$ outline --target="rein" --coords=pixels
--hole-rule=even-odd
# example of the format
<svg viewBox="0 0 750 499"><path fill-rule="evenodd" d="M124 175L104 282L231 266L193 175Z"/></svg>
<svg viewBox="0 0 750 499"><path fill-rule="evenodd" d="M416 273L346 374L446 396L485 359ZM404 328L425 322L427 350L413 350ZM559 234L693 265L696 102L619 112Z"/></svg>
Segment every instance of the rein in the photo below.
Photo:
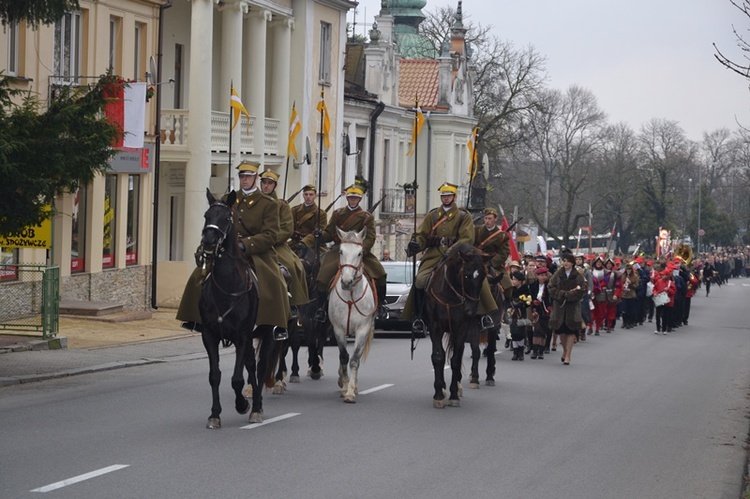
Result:
<svg viewBox="0 0 750 499"><path fill-rule="evenodd" d="M347 317L346 332L347 336L349 335L352 310L353 307L361 316L365 317L372 314L366 314L361 311L358 304L366 295L369 287L373 292L375 310L377 310L378 302L377 293L374 292L375 288L374 280L368 278L366 281L368 285L364 287L361 295L357 299L347 299L340 294L338 283L340 281L342 269L348 267L354 269L355 277L352 282L352 287L356 286L364 277L363 268L364 259L360 258L360 262L356 265L339 263L339 268L332 284L334 290L341 301L347 304L348 308ZM357 244L362 247L362 244L350 242L345 244ZM353 297L353 290L348 290L350 295Z"/></svg>
<svg viewBox="0 0 750 499"><path fill-rule="evenodd" d="M479 294L475 297L470 296L465 290L464 267L464 263L461 263L459 274L461 275L461 291L459 292L454 286L448 278L448 265L444 266L443 273L443 279L451 291L459 298L459 302L452 303L446 300L441 299L435 292L433 286L430 286L430 293L433 298L445 308L448 320L449 333L452 333L451 308L464 305L467 300L479 302L480 298Z"/></svg>

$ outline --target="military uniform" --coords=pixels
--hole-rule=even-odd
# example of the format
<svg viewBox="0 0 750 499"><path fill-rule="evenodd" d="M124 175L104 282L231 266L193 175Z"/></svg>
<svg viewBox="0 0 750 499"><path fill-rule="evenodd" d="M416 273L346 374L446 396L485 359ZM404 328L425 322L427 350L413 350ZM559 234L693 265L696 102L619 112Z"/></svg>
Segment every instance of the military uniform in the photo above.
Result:
<svg viewBox="0 0 750 499"><path fill-rule="evenodd" d="M475 247L492 256L490 264L496 276L500 278L504 289L510 288L511 284L505 269L505 263L510 253L509 238L508 233L502 230L497 226L491 231L484 225L475 229ZM507 287L504 285L507 278Z"/></svg>
<svg viewBox="0 0 750 499"><path fill-rule="evenodd" d="M280 229L276 243L274 247L279 262L289 271L291 278L288 289L291 296L290 303L295 306L303 305L309 302L308 290L307 286L305 270L300 260L292 251L288 244L289 237L292 237L293 229L293 221L291 209L285 201L277 198L275 191L269 196L277 200L279 207L279 225Z"/></svg>
<svg viewBox="0 0 750 499"><path fill-rule="evenodd" d="M371 252L376 238L374 219L371 213L359 207L352 211L348 206L335 210L330 221L320 235L320 245L333 241L335 245L322 257L317 282L318 291L326 291L338 269L339 259L338 246L340 242L336 229L337 228L345 232L350 231L360 231L365 227L367 231L362 245L365 253L363 261L366 272L369 277L378 281L384 281L386 273L379 261ZM314 234L309 234L301 241L312 249L315 244Z"/></svg>
<svg viewBox="0 0 750 499"><path fill-rule="evenodd" d="M274 248L279 240L280 227L279 222L279 206L277 200L264 194L258 189L246 196L242 191L237 192L237 199L233 208L234 227L237 232L239 241L244 245L245 254L252 259L259 284L259 309L256 325L272 325L285 329L291 317L291 312L286 285L278 265L278 258Z"/></svg>
<svg viewBox="0 0 750 499"><path fill-rule="evenodd" d="M293 219L293 230L292 241L298 241L312 233L318 228L322 229L327 226L327 213L318 207L317 203L307 206L302 203L291 208L291 212Z"/></svg>

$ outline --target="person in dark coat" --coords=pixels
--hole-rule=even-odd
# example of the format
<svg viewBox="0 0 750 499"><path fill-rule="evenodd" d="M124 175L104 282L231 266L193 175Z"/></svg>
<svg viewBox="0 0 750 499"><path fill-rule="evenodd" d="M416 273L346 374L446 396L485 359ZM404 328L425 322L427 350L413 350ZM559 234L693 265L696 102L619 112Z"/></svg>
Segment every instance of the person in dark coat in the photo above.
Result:
<svg viewBox="0 0 750 499"><path fill-rule="evenodd" d="M581 318L580 301L586 294L587 286L584 276L574 269L575 261L574 255L568 252L561 255L562 266L552 277L549 284L549 292L552 302L552 310L550 318L550 328L560 336L563 349L562 361L564 365L569 365L571 353L576 336L581 327Z"/></svg>
<svg viewBox="0 0 750 499"><path fill-rule="evenodd" d="M510 318L510 327L512 346L514 354L511 360L524 360L524 346L530 321L530 306L532 303L532 298L528 286L525 281L525 275L520 271L515 271L511 273L511 281L512 285L510 303L508 311Z"/></svg>
<svg viewBox="0 0 750 499"><path fill-rule="evenodd" d="M545 347L551 335L549 325L551 305L548 286L548 282L551 276L549 270L545 267L537 267L536 270L537 279L530 286L530 291L533 301L532 323L533 323L533 343L531 359L544 359Z"/></svg>

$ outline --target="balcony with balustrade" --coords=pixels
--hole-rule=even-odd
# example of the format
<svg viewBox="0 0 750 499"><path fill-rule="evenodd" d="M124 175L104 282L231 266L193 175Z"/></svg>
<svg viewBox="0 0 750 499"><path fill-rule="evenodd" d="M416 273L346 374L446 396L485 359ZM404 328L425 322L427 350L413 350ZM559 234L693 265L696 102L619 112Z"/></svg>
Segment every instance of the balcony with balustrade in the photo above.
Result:
<svg viewBox="0 0 750 499"><path fill-rule="evenodd" d="M188 139L190 131L189 109L162 109L160 119L160 129L161 154L162 160L186 160L188 151ZM264 143L263 151L254 151L256 128L256 117L252 116L248 119L244 114L237 126L239 130L239 140L232 144L233 150L238 152L242 155L261 154L268 156L280 156L279 140L280 120L266 117L263 133ZM230 112L212 111L211 118L210 147L213 153L227 153L229 149Z"/></svg>

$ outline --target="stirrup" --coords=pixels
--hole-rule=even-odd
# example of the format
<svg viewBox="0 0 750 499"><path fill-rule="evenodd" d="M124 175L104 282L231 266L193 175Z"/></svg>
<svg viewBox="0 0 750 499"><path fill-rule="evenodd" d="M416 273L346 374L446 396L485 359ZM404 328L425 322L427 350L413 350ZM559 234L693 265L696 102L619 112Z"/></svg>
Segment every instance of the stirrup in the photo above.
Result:
<svg viewBox="0 0 750 499"><path fill-rule="evenodd" d="M299 315L299 311L297 306L295 305L291 305L291 318L289 319L297 319Z"/></svg>
<svg viewBox="0 0 750 499"><path fill-rule="evenodd" d="M381 303L378 307L376 314L376 318L379 320L385 320L389 318L389 312L387 308L382 304Z"/></svg>
<svg viewBox="0 0 750 499"><path fill-rule="evenodd" d="M320 308L315 311L314 318L317 322L321 323L325 323L327 319L327 315L326 311L322 308Z"/></svg>
<svg viewBox="0 0 750 499"><path fill-rule="evenodd" d="M412 322L412 332L416 334L424 334L425 332L425 325L424 321L420 318L416 319Z"/></svg>
<svg viewBox="0 0 750 499"><path fill-rule="evenodd" d="M273 337L275 341L283 341L288 339L289 337L288 330L284 328L281 328L277 326L275 326L273 330Z"/></svg>
<svg viewBox="0 0 750 499"><path fill-rule="evenodd" d="M480 329L490 329L494 327L495 326L494 322L492 318L488 313L487 315L483 315L480 320Z"/></svg>

